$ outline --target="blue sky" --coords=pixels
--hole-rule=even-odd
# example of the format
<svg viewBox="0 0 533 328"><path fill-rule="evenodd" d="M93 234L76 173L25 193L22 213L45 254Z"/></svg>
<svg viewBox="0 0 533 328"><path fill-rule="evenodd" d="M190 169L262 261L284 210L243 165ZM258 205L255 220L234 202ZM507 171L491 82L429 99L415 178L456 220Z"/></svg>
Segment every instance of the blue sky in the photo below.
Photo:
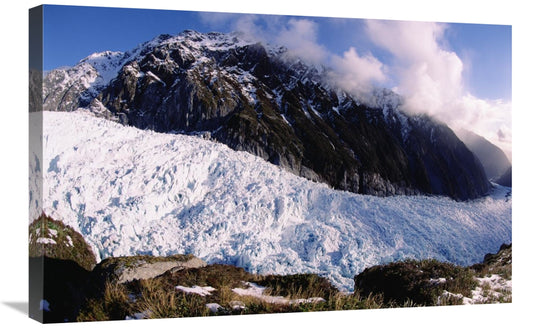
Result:
<svg viewBox="0 0 533 328"><path fill-rule="evenodd" d="M113 8L69 6L46 6L44 25L44 69L48 70L62 66L70 66L75 64L81 59L92 53L107 50L116 50L125 51L162 33L176 34L185 29L192 29L204 32L214 31L229 32L234 28L233 22L246 15L239 14L216 22L206 21L199 12ZM482 98L511 100L511 26L499 25L461 24L449 24L449 29L446 33L448 46L470 65L466 76L473 93ZM384 52L373 45L364 34L364 20L352 19L306 17L318 23L318 42L335 53L340 54L354 46L363 52L370 51L378 58L384 61L390 60ZM280 16L265 15L265 21ZM286 22L295 16L282 16Z"/></svg>
<svg viewBox="0 0 533 328"><path fill-rule="evenodd" d="M286 46L296 54L311 62L332 67L338 81L348 89L363 94L367 85L378 85L391 88L406 97L408 110L431 114L455 128L467 127L498 145L511 157L511 25L452 24L293 16L256 15L114 8L63 6L44 6L44 70L75 65L79 60L93 53L107 50L126 51L163 33L176 34L186 29L192 29L202 32L218 31L225 32L240 30L261 41Z"/></svg>

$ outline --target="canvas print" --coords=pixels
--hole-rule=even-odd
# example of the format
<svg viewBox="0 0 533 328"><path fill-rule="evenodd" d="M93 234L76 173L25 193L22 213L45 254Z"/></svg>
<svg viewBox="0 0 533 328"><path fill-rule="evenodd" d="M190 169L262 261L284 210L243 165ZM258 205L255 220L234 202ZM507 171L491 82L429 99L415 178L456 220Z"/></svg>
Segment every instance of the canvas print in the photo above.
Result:
<svg viewBox="0 0 533 328"><path fill-rule="evenodd" d="M93 321L390 308L397 307L507 303L512 301L512 233L511 26L386 20L44 5L30 10L30 200L29 209L30 317L43 322Z"/></svg>

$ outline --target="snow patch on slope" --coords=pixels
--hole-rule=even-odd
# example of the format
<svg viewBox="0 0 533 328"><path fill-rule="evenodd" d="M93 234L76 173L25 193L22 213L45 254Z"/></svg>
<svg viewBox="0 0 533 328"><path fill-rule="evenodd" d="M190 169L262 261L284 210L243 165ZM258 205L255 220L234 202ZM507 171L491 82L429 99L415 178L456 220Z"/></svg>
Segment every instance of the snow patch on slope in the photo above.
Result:
<svg viewBox="0 0 533 328"><path fill-rule="evenodd" d="M92 81L93 83L97 81L97 87L101 87L107 85L113 78L117 76L119 70L124 63L126 59L123 52L103 51L105 52L95 53L81 60L79 64L85 63L91 66L95 69L98 74L98 80Z"/></svg>
<svg viewBox="0 0 533 328"><path fill-rule="evenodd" d="M139 254L168 255L178 253L190 253L210 263L224 263L235 264L253 272L286 274L312 272L324 275L343 290L353 289L353 276L371 265L407 258L433 258L465 265L481 261L486 253L496 251L502 243L511 241L511 213L512 201L509 188L495 186L492 195L474 201L457 202L445 197L403 196L382 198L333 190L324 184L314 183L291 174L248 153L234 151L226 146L193 136L164 134L127 127L82 113L44 112L43 160L30 163L32 172L41 169L44 175L43 192L45 213L69 225L82 234L93 249L99 260L107 257ZM33 198L31 206L33 219L37 218L38 199Z"/></svg>

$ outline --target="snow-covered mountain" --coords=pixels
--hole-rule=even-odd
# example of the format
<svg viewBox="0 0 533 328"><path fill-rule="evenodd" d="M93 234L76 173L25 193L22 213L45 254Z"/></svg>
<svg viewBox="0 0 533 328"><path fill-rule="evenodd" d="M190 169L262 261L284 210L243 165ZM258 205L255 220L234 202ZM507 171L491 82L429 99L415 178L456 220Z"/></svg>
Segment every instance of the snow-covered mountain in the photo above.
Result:
<svg viewBox="0 0 533 328"><path fill-rule="evenodd" d="M82 234L100 259L112 256L140 254L166 255L177 253L191 253L210 263L231 263L259 273L290 273L313 272L326 276L343 289L353 289L353 276L370 265L406 258L432 258L462 264L480 262L486 253L495 252L502 243L511 241L511 189L495 185L490 195L470 201L458 202L447 197L413 196L378 197L335 190L325 184L298 177L258 157L197 136L161 133L126 126L85 113L43 112L29 115L43 115L43 154L30 154L30 177L43 176L43 200L39 198L38 184L30 184L31 220L37 218L41 208L48 215L69 225Z"/></svg>
<svg viewBox="0 0 533 328"><path fill-rule="evenodd" d="M201 133L236 150L244 150L282 167L288 171L314 181L324 182L336 189L371 195L436 194L463 200L476 198L489 193L490 185L479 161L448 127L425 116L409 116L400 111L401 98L389 90L376 90L363 101L339 87L325 68L307 64L283 48L262 44L237 34L207 33L185 31L175 36L161 35L125 53L107 52L90 55L74 67L55 70L46 75L43 82L43 109L51 111L71 111L82 108L105 118L143 129L165 132Z"/></svg>

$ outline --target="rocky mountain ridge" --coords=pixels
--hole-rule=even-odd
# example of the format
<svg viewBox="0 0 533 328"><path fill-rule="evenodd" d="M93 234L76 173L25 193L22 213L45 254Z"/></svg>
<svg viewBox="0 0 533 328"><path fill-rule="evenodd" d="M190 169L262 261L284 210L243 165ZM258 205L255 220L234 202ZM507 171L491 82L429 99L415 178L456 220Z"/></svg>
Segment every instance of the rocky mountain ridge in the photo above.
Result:
<svg viewBox="0 0 533 328"><path fill-rule="evenodd" d="M504 175L511 167L511 163L503 151L499 148L481 136L469 131L462 129L457 132L458 136L473 153L477 156L484 168L487 176L492 181L498 181L500 177Z"/></svg>
<svg viewBox="0 0 533 328"><path fill-rule="evenodd" d="M46 75L43 82L43 110L73 111L81 108L103 117L140 128L164 132L200 133L234 149L250 152L295 174L316 181L325 182L333 188L359 193L382 196L408 194L439 194L462 200L475 198L488 193L490 185L478 160L447 126L425 116L409 116L401 111L401 97L388 90L375 90L369 105L335 85L330 79L326 68L309 65L291 55L287 49L245 40L242 35L185 31L176 36L161 35L126 53L106 52L89 56L72 68L55 70Z"/></svg>

